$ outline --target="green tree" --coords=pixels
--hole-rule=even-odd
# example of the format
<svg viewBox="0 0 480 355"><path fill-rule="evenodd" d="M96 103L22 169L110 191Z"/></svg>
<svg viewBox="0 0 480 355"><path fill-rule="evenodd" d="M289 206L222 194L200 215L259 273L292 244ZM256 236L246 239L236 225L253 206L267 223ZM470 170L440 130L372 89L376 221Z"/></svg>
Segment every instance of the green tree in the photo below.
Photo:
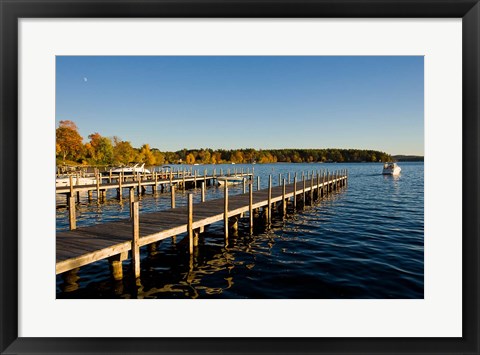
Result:
<svg viewBox="0 0 480 355"><path fill-rule="evenodd" d="M102 137L99 133L96 132L88 136L90 142L86 144L86 148L89 159L91 163L96 164L105 165L109 165L113 163L113 147L112 143L110 139L106 137Z"/></svg>
<svg viewBox="0 0 480 355"><path fill-rule="evenodd" d="M165 164L165 155L157 149L152 149L152 152L154 156L155 162L154 164L157 165L161 165Z"/></svg>
<svg viewBox="0 0 480 355"><path fill-rule="evenodd" d="M155 157L150 148L149 144L144 144L140 149L139 155L138 157L139 161L146 164L147 166L151 166L155 164Z"/></svg>
<svg viewBox="0 0 480 355"><path fill-rule="evenodd" d="M137 154L135 150L132 146L130 142L126 141L119 141L114 139L115 144L113 148L113 160L114 164L121 165L126 165L134 162Z"/></svg>

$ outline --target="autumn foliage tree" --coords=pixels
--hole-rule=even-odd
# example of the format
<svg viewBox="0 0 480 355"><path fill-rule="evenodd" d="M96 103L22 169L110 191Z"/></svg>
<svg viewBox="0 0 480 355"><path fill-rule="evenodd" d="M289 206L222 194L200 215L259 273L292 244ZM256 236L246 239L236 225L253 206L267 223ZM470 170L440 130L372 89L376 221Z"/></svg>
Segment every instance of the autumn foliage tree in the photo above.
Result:
<svg viewBox="0 0 480 355"><path fill-rule="evenodd" d="M135 162L137 153L135 149L132 146L130 142L126 141L122 141L115 137L114 136L113 159L113 163L117 165L127 165L131 163Z"/></svg>
<svg viewBox="0 0 480 355"><path fill-rule="evenodd" d="M56 130L56 154L62 158L64 164L66 160L77 161L81 157L83 148L83 144L82 143L83 139L80 135L77 128L76 124L72 121L69 120L59 121L59 126Z"/></svg>
<svg viewBox="0 0 480 355"><path fill-rule="evenodd" d="M93 134L89 135L90 142L86 144L86 148L88 156L90 163L95 164L106 165L111 164L113 157L113 147L112 143L110 139L106 137L102 137L98 132Z"/></svg>
<svg viewBox="0 0 480 355"><path fill-rule="evenodd" d="M196 159L194 155L191 153L189 153L186 157L186 163L189 164L194 164Z"/></svg>
<svg viewBox="0 0 480 355"><path fill-rule="evenodd" d="M141 148L138 156L138 160L143 163L144 163L148 166L154 165L155 163L155 157L153 153L150 148L149 144L143 144Z"/></svg>

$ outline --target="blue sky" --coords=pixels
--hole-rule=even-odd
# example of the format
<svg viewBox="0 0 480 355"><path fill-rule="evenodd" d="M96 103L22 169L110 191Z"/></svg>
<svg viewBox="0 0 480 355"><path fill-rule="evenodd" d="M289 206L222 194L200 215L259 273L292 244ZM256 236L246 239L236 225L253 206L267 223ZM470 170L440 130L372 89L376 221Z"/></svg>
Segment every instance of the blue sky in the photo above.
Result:
<svg viewBox="0 0 480 355"><path fill-rule="evenodd" d="M96 132L108 137L117 136L132 143L135 148L147 143L163 151L197 148L229 149L246 148L264 149L287 148L349 148L381 150L391 154L424 154L424 62L421 56L336 57L308 56L118 56L59 56L56 60L56 125L61 120L71 120L76 123L86 143L89 134Z"/></svg>

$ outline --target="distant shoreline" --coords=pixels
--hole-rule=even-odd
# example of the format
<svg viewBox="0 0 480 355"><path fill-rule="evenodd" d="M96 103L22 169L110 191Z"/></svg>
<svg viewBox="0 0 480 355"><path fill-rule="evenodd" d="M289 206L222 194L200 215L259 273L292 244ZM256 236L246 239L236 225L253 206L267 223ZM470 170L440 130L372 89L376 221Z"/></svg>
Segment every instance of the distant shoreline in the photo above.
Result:
<svg viewBox="0 0 480 355"><path fill-rule="evenodd" d="M394 155L396 156L392 156L392 158L399 162L424 162L424 156L408 155Z"/></svg>

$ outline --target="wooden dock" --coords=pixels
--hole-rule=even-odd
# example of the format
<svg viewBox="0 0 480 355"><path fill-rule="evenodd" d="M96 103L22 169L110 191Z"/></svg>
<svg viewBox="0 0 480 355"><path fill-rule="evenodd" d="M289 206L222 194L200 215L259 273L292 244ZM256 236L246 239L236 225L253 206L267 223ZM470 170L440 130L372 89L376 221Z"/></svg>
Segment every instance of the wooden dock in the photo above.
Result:
<svg viewBox="0 0 480 355"><path fill-rule="evenodd" d="M227 245L229 231L238 228L239 219L244 216L252 233L255 215L260 216L266 225L270 225L274 211L285 217L289 203L294 210L310 205L332 192L346 186L348 177L347 170L330 173L303 175L299 182L296 176L290 185L285 178L279 186L272 186L272 179L270 175L268 188L254 191L254 180L252 175L248 181L248 191L238 195L228 196L228 185L224 185L224 198L205 201L205 194L202 188L202 202L193 205L193 194L189 193L187 206L175 208L174 188L172 191L172 208L163 211L139 214L138 208L139 204L131 193L131 218L77 229L74 223L70 230L56 233L56 274L72 272L81 267L103 259L108 259L112 276L116 281L123 278L122 261L128 259L129 251L135 278L140 276L140 247L151 245L165 239L186 233L190 254L197 247L200 233L210 224L223 221L225 240ZM69 215L75 214L74 204ZM71 201L75 198L70 196Z"/></svg>
<svg viewBox="0 0 480 355"><path fill-rule="evenodd" d="M248 178L253 176L253 169L248 171L233 169L229 169L224 172L223 168L218 175L215 169L209 175L205 169L203 175L197 171L187 170L179 171L144 173L140 173L132 175L114 175L111 171L105 175L96 172L92 177L96 182L95 184L83 185L78 184L79 179L83 176L79 174L69 174L70 180L68 186L62 186L56 187L56 194L65 194L67 197L67 204L69 196L77 196L77 202L79 202L81 192L87 192L89 201L93 200L93 193L96 192L95 196L98 203L106 201L106 192L113 189L117 191L117 198L122 199L124 194L124 190L127 189L127 191L136 190L139 197L146 192L149 187L153 195L159 190L163 193L168 187L175 186L184 190L190 188L198 188L202 183L206 186L213 185L216 180L232 176Z"/></svg>

